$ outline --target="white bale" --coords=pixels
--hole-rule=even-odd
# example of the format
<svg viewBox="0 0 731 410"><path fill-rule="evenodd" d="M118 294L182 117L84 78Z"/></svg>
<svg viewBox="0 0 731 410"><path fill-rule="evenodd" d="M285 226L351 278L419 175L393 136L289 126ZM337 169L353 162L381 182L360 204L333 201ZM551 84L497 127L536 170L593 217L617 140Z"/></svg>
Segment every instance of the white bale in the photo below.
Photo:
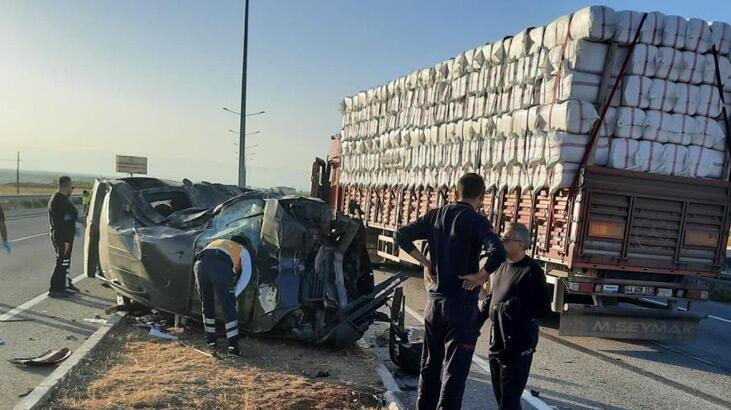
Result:
<svg viewBox="0 0 731 410"><path fill-rule="evenodd" d="M528 132L529 110L518 109L512 113L511 134L515 136L521 137L525 137Z"/></svg>
<svg viewBox="0 0 731 410"><path fill-rule="evenodd" d="M472 63L469 71L475 72L479 72L485 64L486 58L482 51L484 46L480 46L472 50Z"/></svg>
<svg viewBox="0 0 731 410"><path fill-rule="evenodd" d="M634 39L640 23L643 13L635 11L624 10L616 12L616 24L614 40L621 44L630 44ZM658 45L662 37L662 29L664 22L664 14L657 12L650 12L647 16L641 30L640 35L639 42L646 44Z"/></svg>
<svg viewBox="0 0 731 410"><path fill-rule="evenodd" d="M508 138L512 132L512 120L513 114L504 114L496 118L495 138L502 139Z"/></svg>
<svg viewBox="0 0 731 410"><path fill-rule="evenodd" d="M518 151L518 145L526 141L511 134L505 141L504 148L504 152L503 156L505 164L510 165L520 163L520 160L517 155Z"/></svg>
<svg viewBox="0 0 731 410"><path fill-rule="evenodd" d="M614 136L617 122L617 109L613 107L608 107L607 111L603 120L600 126L599 133L598 135L604 137L609 137Z"/></svg>
<svg viewBox="0 0 731 410"><path fill-rule="evenodd" d="M695 116L696 126L695 133L691 135L691 144L713 149L718 150L723 150L726 144L724 131L719 122L711 118L700 116Z"/></svg>
<svg viewBox="0 0 731 410"><path fill-rule="evenodd" d="M685 42L687 27L687 20L683 17L677 16L673 16L665 16L662 31L661 41L660 43L662 46L669 47L676 49L683 49Z"/></svg>
<svg viewBox="0 0 731 410"><path fill-rule="evenodd" d="M541 132L531 135L528 139L528 161L527 159L528 166L534 166L540 164L545 164L545 155L547 139L547 135Z"/></svg>
<svg viewBox="0 0 731 410"><path fill-rule="evenodd" d="M643 172L660 173L664 168L664 148L663 144L651 141L639 141L638 148L635 160L635 170Z"/></svg>
<svg viewBox="0 0 731 410"><path fill-rule="evenodd" d="M580 165L576 163L559 163L549 169L548 170L548 186L551 195L562 188L566 188L571 186L578 172Z"/></svg>
<svg viewBox="0 0 731 410"><path fill-rule="evenodd" d="M554 101L579 100L588 102L594 104L597 102L602 77L599 75L577 71L563 71L560 77L556 75L547 81L544 91L551 94L547 96L542 96L540 100L545 102Z"/></svg>
<svg viewBox="0 0 731 410"><path fill-rule="evenodd" d="M684 62L682 52L674 48L668 47L660 47L657 49L656 60L655 59L656 64L655 77L658 78L671 81L677 81L683 68Z"/></svg>
<svg viewBox="0 0 731 410"><path fill-rule="evenodd" d="M704 55L691 51L683 51L683 64L678 79L679 82L698 84L702 83L705 70L706 71L707 59Z"/></svg>
<svg viewBox="0 0 731 410"><path fill-rule="evenodd" d="M657 110L669 112L672 110L676 100L675 93L675 82L662 80L658 78L654 78L650 87L650 104L648 108L652 110Z"/></svg>
<svg viewBox="0 0 731 410"><path fill-rule="evenodd" d="M497 168L505 165L504 154L505 143L505 139L497 139L493 141L492 150L492 160L491 162L493 167Z"/></svg>
<svg viewBox="0 0 731 410"><path fill-rule="evenodd" d="M533 106L528 109L528 117L527 121L528 133L535 133L540 132L543 128L543 124L540 116L541 110L541 106Z"/></svg>
<svg viewBox="0 0 731 410"><path fill-rule="evenodd" d="M483 168L491 168L493 164L492 151L493 140L486 138L481 141L480 160L480 166Z"/></svg>
<svg viewBox="0 0 731 410"><path fill-rule="evenodd" d="M638 75L648 77L655 76L658 67L657 63L658 59L658 50L656 46L640 43L635 46L628 62L624 75ZM630 47L617 47L615 55L611 62L612 64L612 76L616 77L618 76L627 53ZM602 65L602 70L599 74L603 72L604 65Z"/></svg>
<svg viewBox="0 0 731 410"><path fill-rule="evenodd" d="M679 121L679 117L662 111L652 110L646 110L646 126L643 132L642 139L644 140L662 143L669 142L671 139L676 140L679 138L675 135L680 133L682 125Z"/></svg>
<svg viewBox="0 0 731 410"><path fill-rule="evenodd" d="M597 43L586 40L573 40L564 45L560 45L550 49L548 57L552 67L550 73L554 75L562 70L573 70L586 72L596 74L602 74L605 69L606 59L609 45L605 43Z"/></svg>
<svg viewBox="0 0 731 410"><path fill-rule="evenodd" d="M728 55L731 51L731 27L728 23L713 21L710 25L712 41L719 53L723 55Z"/></svg>
<svg viewBox="0 0 731 410"><path fill-rule="evenodd" d="M575 100L570 100L560 103L543 105L540 109L541 122L545 124L545 130L562 131L578 134L584 134L589 132L594 122L598 119L598 115L593 104L587 102Z"/></svg>
<svg viewBox="0 0 731 410"><path fill-rule="evenodd" d="M525 173L523 167L520 165L514 165L506 167L507 177L507 186L508 192L512 191L523 186L525 178Z"/></svg>
<svg viewBox="0 0 731 410"><path fill-rule="evenodd" d="M630 170L635 168L636 164L636 156L639 145L637 140L622 138L613 138L610 143L610 149L608 167L618 169Z"/></svg>
<svg viewBox="0 0 731 410"><path fill-rule="evenodd" d="M688 115L695 115L698 109L700 91L700 87L695 85L684 83L675 83L675 94L676 100L671 112Z"/></svg>
<svg viewBox="0 0 731 410"><path fill-rule="evenodd" d="M594 165L601 166L606 166L609 160L610 144L610 138L606 137L599 137L596 144L594 155Z"/></svg>
<svg viewBox="0 0 731 410"><path fill-rule="evenodd" d="M690 145L692 135L696 132L697 122L693 117L682 114L672 114L677 124L679 124L679 132L668 135L668 142L681 145Z"/></svg>
<svg viewBox="0 0 731 410"><path fill-rule="evenodd" d="M512 41L510 37L506 37L492 45L490 59L491 64L498 65L496 64L501 64L507 60L508 54L510 47Z"/></svg>
<svg viewBox="0 0 731 410"><path fill-rule="evenodd" d="M530 47L530 38L528 34L528 29L525 29L513 36L508 53L508 57L509 61L514 61L526 56Z"/></svg>
<svg viewBox="0 0 731 410"><path fill-rule="evenodd" d="M589 139L589 136L585 134L572 134L564 132L548 132L546 136L546 150L544 156L546 166L549 168L558 163L565 162L571 162L580 163L586 150Z"/></svg>
<svg viewBox="0 0 731 410"><path fill-rule="evenodd" d="M664 166L660 173L667 175L682 176L683 174L686 157L688 152L688 148L682 145L668 143L664 144L663 153L663 158Z"/></svg>
<svg viewBox="0 0 731 410"><path fill-rule="evenodd" d="M648 108L650 104L650 90L652 83L652 79L641 76L627 76L623 78L621 86L621 103L623 106L640 108Z"/></svg>
<svg viewBox="0 0 731 410"><path fill-rule="evenodd" d="M725 154L723 151L718 151L695 145L688 146L688 152L685 163L684 174L686 176L702 178L719 178L722 176Z"/></svg>
<svg viewBox="0 0 731 410"><path fill-rule="evenodd" d="M616 24L616 14L614 10L608 7L602 6L590 6L582 9L573 14L570 23L570 35L572 39L583 39L600 42L605 42L611 39L614 35Z"/></svg>
<svg viewBox="0 0 731 410"><path fill-rule="evenodd" d="M713 41L710 28L706 21L698 18L692 18L688 20L684 48L682 49L699 53L706 53L711 47Z"/></svg>
<svg viewBox="0 0 731 410"><path fill-rule="evenodd" d="M550 49L563 44L570 39L569 32L569 28L572 15L565 15L556 19L547 25L545 29L543 40L544 47Z"/></svg>
<svg viewBox="0 0 731 410"><path fill-rule="evenodd" d="M722 104L719 89L715 86L704 84L699 86L699 101L696 113L696 115L700 115L708 117L716 118L721 115Z"/></svg>
<svg viewBox="0 0 731 410"><path fill-rule="evenodd" d="M545 28L542 26L538 27L535 27L528 30L529 41L528 50L528 55L536 55L542 50L543 46L543 40Z"/></svg>
<svg viewBox="0 0 731 410"><path fill-rule="evenodd" d="M453 168L461 168L462 162L462 148L463 144L461 140L456 142L454 142L448 146L449 150L449 166Z"/></svg>

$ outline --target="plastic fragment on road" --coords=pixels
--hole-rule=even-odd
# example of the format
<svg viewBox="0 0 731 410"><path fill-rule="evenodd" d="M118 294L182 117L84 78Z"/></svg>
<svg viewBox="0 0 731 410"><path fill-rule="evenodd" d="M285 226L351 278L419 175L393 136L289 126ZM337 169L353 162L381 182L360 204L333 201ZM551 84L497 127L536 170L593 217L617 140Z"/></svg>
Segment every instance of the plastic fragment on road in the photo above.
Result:
<svg viewBox="0 0 731 410"><path fill-rule="evenodd" d="M149 332L148 335L166 340L176 340L180 339L177 336L166 333L162 331L155 327L151 327Z"/></svg>
<svg viewBox="0 0 731 410"><path fill-rule="evenodd" d="M49 366L57 364L67 359L71 355L71 351L67 348L63 348L58 350L50 350L40 355L26 358L16 358L8 360L11 363L24 366Z"/></svg>
<svg viewBox="0 0 731 410"><path fill-rule="evenodd" d="M107 322L107 320L106 319L96 318L84 318L83 321L93 323L106 324Z"/></svg>

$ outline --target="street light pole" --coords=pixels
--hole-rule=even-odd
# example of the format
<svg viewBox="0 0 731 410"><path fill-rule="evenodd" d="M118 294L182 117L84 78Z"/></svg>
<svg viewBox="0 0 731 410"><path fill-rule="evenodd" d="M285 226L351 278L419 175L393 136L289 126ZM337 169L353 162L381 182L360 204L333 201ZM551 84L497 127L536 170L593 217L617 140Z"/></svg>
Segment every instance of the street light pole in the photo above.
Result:
<svg viewBox="0 0 731 410"><path fill-rule="evenodd" d="M245 0L244 13L243 47L242 77L241 106L241 113L246 113L247 66L248 36L249 0ZM246 155L245 151L246 145L246 115L240 115L240 134L239 143L241 148L239 154L239 168L238 185L244 189L246 186Z"/></svg>

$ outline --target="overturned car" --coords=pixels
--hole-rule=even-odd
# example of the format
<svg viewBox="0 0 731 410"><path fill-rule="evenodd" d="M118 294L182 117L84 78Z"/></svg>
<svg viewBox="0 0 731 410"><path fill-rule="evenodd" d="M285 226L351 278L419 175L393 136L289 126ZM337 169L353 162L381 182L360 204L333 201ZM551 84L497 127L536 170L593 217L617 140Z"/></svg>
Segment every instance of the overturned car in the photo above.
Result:
<svg viewBox="0 0 731 410"><path fill-rule="evenodd" d="M384 304L393 290L404 278L396 276L376 286L366 248L366 234L360 221L339 214L334 215L325 202L315 199L248 190L228 185L184 182L178 183L151 178L126 178L95 182L87 218L84 257L86 275L106 281L122 298L169 312L196 318L201 317L201 307L195 286L193 268L194 256L211 241L236 235L246 236L252 242L252 280L238 298L240 329L253 334L262 333L285 338L334 346L347 346L359 339L374 319L375 311Z"/></svg>

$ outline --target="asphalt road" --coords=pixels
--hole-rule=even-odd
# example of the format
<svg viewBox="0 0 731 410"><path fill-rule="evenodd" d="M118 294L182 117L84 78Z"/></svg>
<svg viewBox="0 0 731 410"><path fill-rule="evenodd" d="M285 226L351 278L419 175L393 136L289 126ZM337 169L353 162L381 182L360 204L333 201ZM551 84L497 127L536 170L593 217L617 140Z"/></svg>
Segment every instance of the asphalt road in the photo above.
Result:
<svg viewBox="0 0 731 410"><path fill-rule="evenodd" d="M69 299L51 299L46 297L54 261L53 251L49 240L47 216L41 209L6 213L8 233L12 251L10 255L0 252L0 279L4 285L0 287L0 337L4 342L0 350L0 409L11 408L53 371L54 367L46 368L29 368L17 367L7 362L10 358L33 356L54 349L68 347L73 351L100 326L99 320L107 317L103 312L104 307L114 302L113 293L100 286L99 282L82 276L83 238L77 238L74 247L70 272L72 277L78 278L76 284L82 291L79 295Z"/></svg>
<svg viewBox="0 0 731 410"><path fill-rule="evenodd" d="M731 305L709 302L692 308L713 316L701 322L698 339L691 343L660 343L644 341L624 341L595 338L559 337L557 317L550 317L542 321L540 342L533 360L531 375L523 397L535 402L531 390L538 393L537 407L544 405L561 409L731 409L731 356L728 345L731 335ZM479 409L494 408L494 399L484 361L488 357L487 348L490 326L489 320L483 328L476 351L478 357L473 363L463 403L463 409ZM420 329L426 295L421 278L409 278L404 288L407 306L407 323ZM386 363L396 374L396 379L404 391L400 396L407 405L414 403L417 381L415 377L403 375L390 363ZM377 278L381 280L391 273L391 268L377 272ZM523 400L524 408L536 407Z"/></svg>
<svg viewBox="0 0 731 410"><path fill-rule="evenodd" d="M546 405L563 409L639 409L644 408L685 409L731 408L731 357L727 344L731 337L731 306L711 302L697 305L694 309L712 316L702 322L698 339L691 343L663 343L584 338L559 337L555 317L544 321L538 350L535 357L525 397L536 406L524 401L524 408ZM0 337L5 343L0 349L0 409L11 408L26 394L52 372L53 368L32 369L16 367L5 361L11 358L29 356L64 347L74 350L99 327L95 315L105 318L103 308L113 302L113 294L94 280L81 277L83 240L77 237L72 258L71 275L79 278L77 284L83 292L73 299L59 300L45 298L53 262L53 256L47 233L47 218L41 210L8 213L7 222L12 249L12 255L0 254L0 277L5 285L0 288ZM487 357L488 322L482 332L466 390L464 409L489 409L495 406L485 362L478 359ZM420 278L411 278L405 285L408 309L408 324L419 328L426 295ZM403 392L399 395L405 403L412 406L416 391L416 378L400 373L388 360L388 355L381 348L380 355L394 372ZM389 271L377 272L377 278L384 279ZM536 400L530 393L531 389L540 394Z"/></svg>

